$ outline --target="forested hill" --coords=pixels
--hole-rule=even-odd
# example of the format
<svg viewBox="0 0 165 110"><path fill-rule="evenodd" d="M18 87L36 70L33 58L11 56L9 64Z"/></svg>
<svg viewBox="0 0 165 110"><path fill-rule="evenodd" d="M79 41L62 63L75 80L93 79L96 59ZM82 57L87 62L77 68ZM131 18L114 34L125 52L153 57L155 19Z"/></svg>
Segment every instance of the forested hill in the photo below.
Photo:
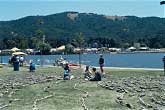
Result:
<svg viewBox="0 0 165 110"><path fill-rule="evenodd" d="M85 38L86 39L91 41L102 38L105 39L110 39L116 41L118 46L123 43L127 43L140 42L144 43L151 47L165 47L165 20L164 18L154 17L144 17L142 18L134 16L111 16L99 15L91 13L66 12L62 13L61 13L45 16L30 16L22 18L17 20L7 21L1 21L0 24L0 38L2 41L12 38L17 36L27 38L37 37L38 33L46 35L46 39L55 39L66 40L66 39L70 40L75 34L76 33L82 32Z"/></svg>

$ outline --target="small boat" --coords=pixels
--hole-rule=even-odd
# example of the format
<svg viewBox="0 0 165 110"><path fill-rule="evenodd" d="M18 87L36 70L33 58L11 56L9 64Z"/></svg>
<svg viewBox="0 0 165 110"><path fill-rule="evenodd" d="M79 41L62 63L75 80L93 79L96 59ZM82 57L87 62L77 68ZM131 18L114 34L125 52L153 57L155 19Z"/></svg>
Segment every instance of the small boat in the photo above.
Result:
<svg viewBox="0 0 165 110"><path fill-rule="evenodd" d="M65 57L64 59L61 55L60 58L54 61L56 62L52 65L57 66L62 66L63 68L64 65L68 63L68 65L71 66L79 66L79 64L73 63L69 63L70 62L65 59Z"/></svg>
<svg viewBox="0 0 165 110"><path fill-rule="evenodd" d="M79 66L79 64L77 64L69 63L69 66Z"/></svg>
<svg viewBox="0 0 165 110"><path fill-rule="evenodd" d="M64 66L64 64L69 63L68 61L61 56L59 59L55 60L55 63L52 64L55 66Z"/></svg>

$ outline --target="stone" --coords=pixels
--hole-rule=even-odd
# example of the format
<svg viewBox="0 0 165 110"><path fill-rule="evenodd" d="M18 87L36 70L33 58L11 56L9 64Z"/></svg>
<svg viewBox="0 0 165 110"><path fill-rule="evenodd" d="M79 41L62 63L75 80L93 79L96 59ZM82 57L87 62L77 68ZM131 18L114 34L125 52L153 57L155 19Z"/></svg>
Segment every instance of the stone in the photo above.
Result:
<svg viewBox="0 0 165 110"><path fill-rule="evenodd" d="M126 106L131 109L134 107L129 103L127 103Z"/></svg>
<svg viewBox="0 0 165 110"><path fill-rule="evenodd" d="M158 107L154 107L156 108L153 108L153 110L162 110Z"/></svg>
<svg viewBox="0 0 165 110"><path fill-rule="evenodd" d="M146 94L143 92L139 94L140 97L144 97Z"/></svg>
<svg viewBox="0 0 165 110"><path fill-rule="evenodd" d="M124 98L124 94L121 94L117 96L118 101L119 100L123 100Z"/></svg>
<svg viewBox="0 0 165 110"><path fill-rule="evenodd" d="M143 99L139 98L139 103L144 106L146 106L145 101L144 103Z"/></svg>
<svg viewBox="0 0 165 110"><path fill-rule="evenodd" d="M3 93L0 93L0 98L2 98L4 96Z"/></svg>
<svg viewBox="0 0 165 110"><path fill-rule="evenodd" d="M116 103L121 104L119 105L123 105L124 104L123 100L120 100L116 99Z"/></svg>

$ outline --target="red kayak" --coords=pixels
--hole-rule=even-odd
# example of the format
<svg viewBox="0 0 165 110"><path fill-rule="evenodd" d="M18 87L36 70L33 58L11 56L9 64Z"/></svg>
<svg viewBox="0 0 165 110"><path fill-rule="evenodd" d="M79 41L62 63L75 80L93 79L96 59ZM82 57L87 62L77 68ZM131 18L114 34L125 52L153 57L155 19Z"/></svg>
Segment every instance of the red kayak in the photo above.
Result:
<svg viewBox="0 0 165 110"><path fill-rule="evenodd" d="M70 63L69 66L79 66L79 64L74 64Z"/></svg>

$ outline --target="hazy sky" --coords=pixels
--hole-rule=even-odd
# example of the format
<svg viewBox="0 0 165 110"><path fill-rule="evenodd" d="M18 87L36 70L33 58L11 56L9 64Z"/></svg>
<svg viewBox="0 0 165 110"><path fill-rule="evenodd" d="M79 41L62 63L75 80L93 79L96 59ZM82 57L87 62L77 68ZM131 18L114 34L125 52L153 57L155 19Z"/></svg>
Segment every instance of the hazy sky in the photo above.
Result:
<svg viewBox="0 0 165 110"><path fill-rule="evenodd" d="M140 16L138 17L154 16L163 17L164 15L164 11L165 5L163 6L159 5L161 0L0 0L0 21L12 20L20 18L27 16L36 15L46 15L58 13L68 11L75 11L80 12L93 13L109 15L118 15L120 16L131 15Z"/></svg>

